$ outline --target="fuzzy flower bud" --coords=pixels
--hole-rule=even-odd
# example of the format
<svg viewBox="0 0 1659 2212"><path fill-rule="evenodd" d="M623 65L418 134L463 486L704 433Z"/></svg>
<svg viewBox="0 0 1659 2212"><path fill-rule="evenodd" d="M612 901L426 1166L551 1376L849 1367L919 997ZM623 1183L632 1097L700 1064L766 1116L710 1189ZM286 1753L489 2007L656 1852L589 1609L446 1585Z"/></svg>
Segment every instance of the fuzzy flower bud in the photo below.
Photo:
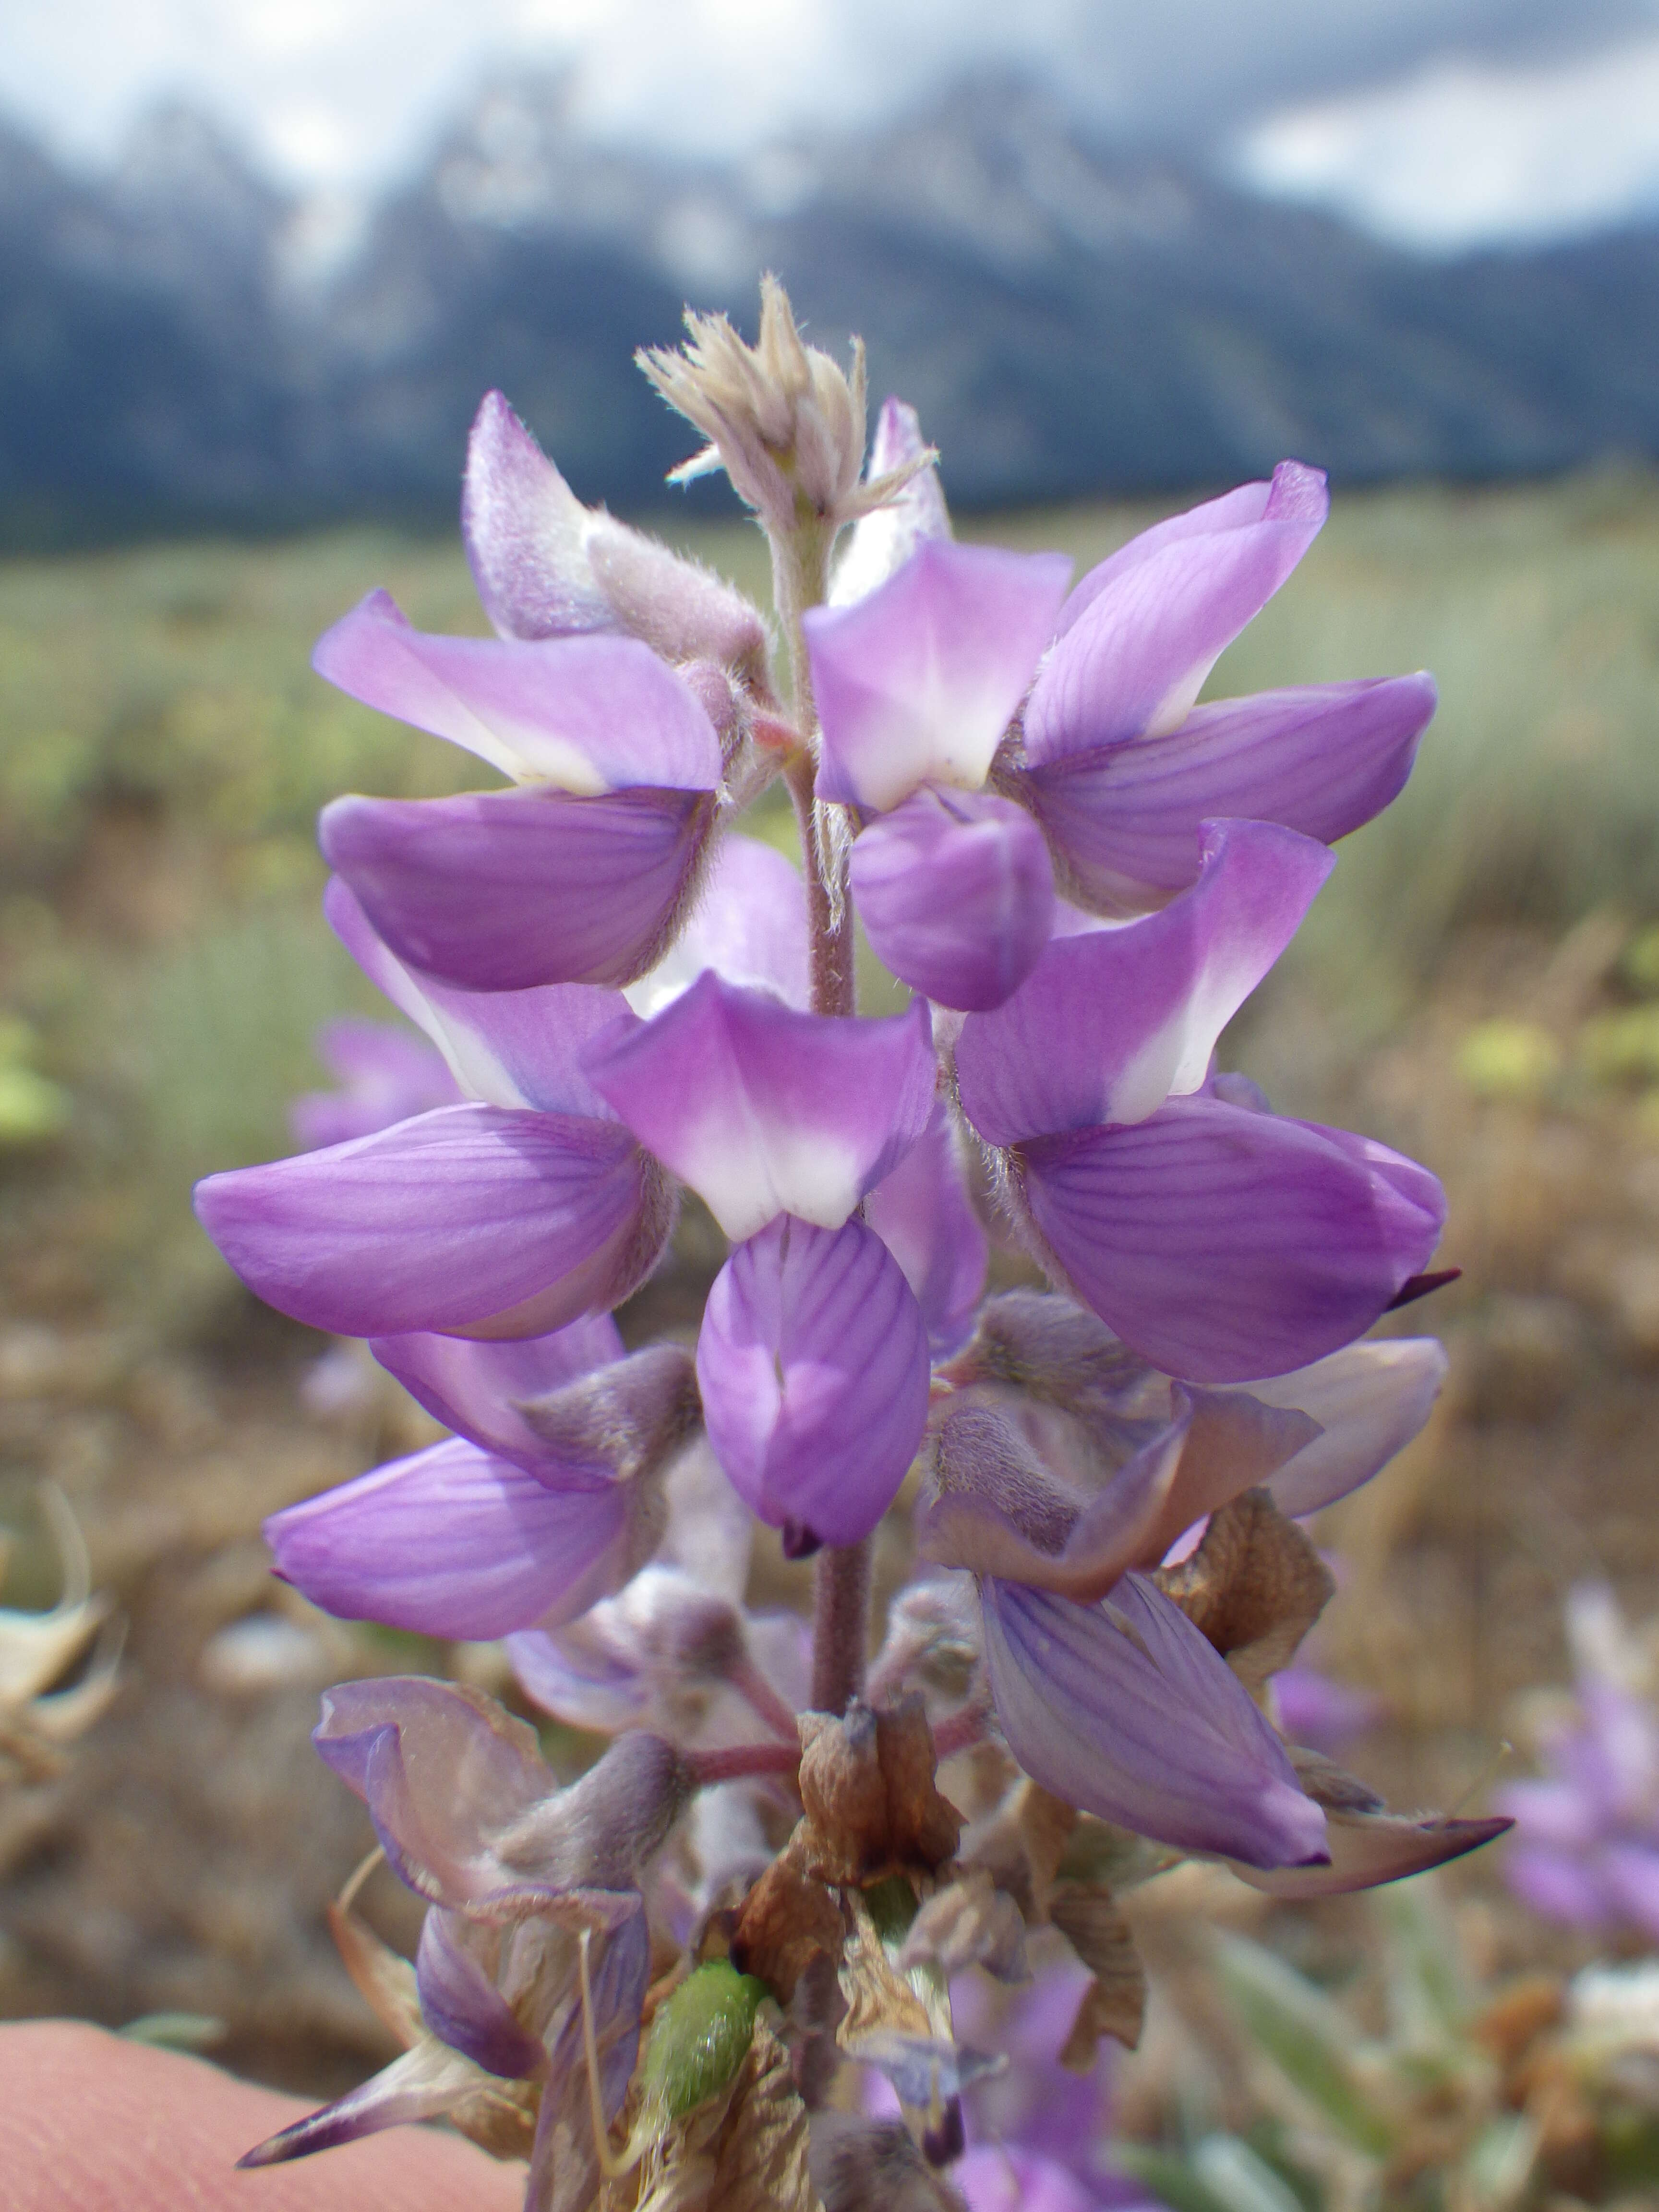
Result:
<svg viewBox="0 0 1659 2212"><path fill-rule="evenodd" d="M862 343L854 339L850 376L824 353L803 343L783 286L769 275L763 278L759 342L750 348L722 315L685 314L690 340L682 350L642 349L635 358L661 396L705 434L710 444L672 474L681 483L723 465L738 491L772 532L787 536L804 522L827 525L831 532L885 503L933 458L927 451L911 456L896 470L861 484L866 439L866 371Z"/></svg>

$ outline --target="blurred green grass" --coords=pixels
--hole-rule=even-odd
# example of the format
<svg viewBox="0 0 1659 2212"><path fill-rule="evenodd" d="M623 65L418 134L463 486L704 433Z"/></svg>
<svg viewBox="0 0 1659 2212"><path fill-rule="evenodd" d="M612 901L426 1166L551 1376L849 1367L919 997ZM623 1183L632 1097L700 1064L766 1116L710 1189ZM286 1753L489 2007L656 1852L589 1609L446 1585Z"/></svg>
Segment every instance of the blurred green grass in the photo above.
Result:
<svg viewBox="0 0 1659 2212"><path fill-rule="evenodd" d="M196 1285L210 1297L223 1278L188 1221L186 1191L198 1175L286 1150L286 1101L319 1079L309 1040L328 1013L375 1002L320 924L314 814L342 789L418 797L493 780L471 757L356 706L310 673L314 636L373 586L385 585L422 628L484 629L459 545L348 531L288 543L180 544L0 566L0 1012L28 1023L39 1071L75 1101L67 1134L27 1157L110 1197L99 1218L134 1282ZM1641 474L1474 490L1422 487L1339 496L1330 526L1283 592L1217 666L1211 695L1431 666L1442 684L1442 707L1405 798L1352 840L1290 959L1285 988L1314 990L1357 1035L1376 1033L1424 983L1448 939L1469 922L1521 921L1559 928L1609 902L1638 920L1659 910L1659 482ZM1086 566L1154 518L1154 509L1117 505L1064 507L976 520L966 533L1018 545L1061 545ZM685 532L677 538L764 599L767 563L757 532L737 525Z"/></svg>

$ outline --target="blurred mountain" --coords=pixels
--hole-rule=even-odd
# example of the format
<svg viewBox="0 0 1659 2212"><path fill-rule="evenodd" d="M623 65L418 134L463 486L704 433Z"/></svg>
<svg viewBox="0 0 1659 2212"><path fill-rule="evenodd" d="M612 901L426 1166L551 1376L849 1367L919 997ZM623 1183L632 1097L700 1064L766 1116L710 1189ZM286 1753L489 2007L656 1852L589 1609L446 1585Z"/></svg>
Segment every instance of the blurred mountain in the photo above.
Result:
<svg viewBox="0 0 1659 2212"><path fill-rule="evenodd" d="M919 405L957 500L969 506L1089 491L1174 489L1256 474L1292 453L1348 477L1530 474L1612 455L1659 454L1659 228L1551 247L1425 262L1309 212L1248 196L1195 172L1113 153L1031 84L1002 77L965 83L927 112L879 133L775 148L741 167L693 167L586 143L556 80L495 87L459 120L417 175L374 209L349 252L319 259L315 214L271 191L210 123L176 106L153 117L107 180L73 179L15 134L0 131L0 528L13 543L160 526L270 527L356 513L434 519L452 510L468 421L486 387L505 388L583 495L631 509L663 502L662 477L690 442L629 365L635 344L673 340L684 299L751 323L756 276L777 268L822 343L864 332L875 394L897 389Z"/></svg>

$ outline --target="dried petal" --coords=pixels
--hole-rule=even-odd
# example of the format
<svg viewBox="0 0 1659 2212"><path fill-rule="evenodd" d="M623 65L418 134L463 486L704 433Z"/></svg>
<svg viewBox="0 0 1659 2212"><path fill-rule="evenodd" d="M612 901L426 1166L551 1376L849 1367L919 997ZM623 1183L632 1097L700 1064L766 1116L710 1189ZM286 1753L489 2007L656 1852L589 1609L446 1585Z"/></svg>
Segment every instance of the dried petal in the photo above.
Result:
<svg viewBox="0 0 1659 2212"><path fill-rule="evenodd" d="M1177 1566L1160 1571L1154 1578L1254 1692L1289 1661L1335 1589L1334 1582L1310 1538L1281 1513L1267 1490L1249 1491L1214 1513L1198 1550Z"/></svg>

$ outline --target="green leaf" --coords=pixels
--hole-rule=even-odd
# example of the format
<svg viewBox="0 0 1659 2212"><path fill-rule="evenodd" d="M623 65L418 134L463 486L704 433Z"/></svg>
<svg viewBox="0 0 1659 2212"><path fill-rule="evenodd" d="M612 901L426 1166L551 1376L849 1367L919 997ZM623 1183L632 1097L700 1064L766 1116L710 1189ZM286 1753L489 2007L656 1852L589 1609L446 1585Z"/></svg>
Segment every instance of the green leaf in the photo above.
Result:
<svg viewBox="0 0 1659 2212"><path fill-rule="evenodd" d="M766 1993L763 1984L753 1977L738 1974L727 1960L716 1960L697 1966L659 2008L653 2021L643 2064L641 2096L647 2110L676 2120L718 2094L728 2084L750 2047L758 2004Z"/></svg>
<svg viewBox="0 0 1659 2212"><path fill-rule="evenodd" d="M1460 2042L1471 2005L1462 1972L1458 1944L1432 1883L1421 1881L1401 1882L1375 1893L1370 1905L1383 1923L1392 2033L1395 2039L1419 2045L1447 2039Z"/></svg>
<svg viewBox="0 0 1659 2212"><path fill-rule="evenodd" d="M1117 2162L1136 2179L1145 2183L1171 2212L1235 2212L1226 2200L1217 2196L1188 2157L1121 2141L1113 2147Z"/></svg>
<svg viewBox="0 0 1659 2212"><path fill-rule="evenodd" d="M1338 2007L1271 1951L1243 1937L1218 1937L1215 1954L1224 1985L1247 2032L1295 2089L1345 2137L1372 2157L1387 2157L1395 2133L1389 2118L1368 2093L1355 2061L1360 2039L1357 2030Z"/></svg>

